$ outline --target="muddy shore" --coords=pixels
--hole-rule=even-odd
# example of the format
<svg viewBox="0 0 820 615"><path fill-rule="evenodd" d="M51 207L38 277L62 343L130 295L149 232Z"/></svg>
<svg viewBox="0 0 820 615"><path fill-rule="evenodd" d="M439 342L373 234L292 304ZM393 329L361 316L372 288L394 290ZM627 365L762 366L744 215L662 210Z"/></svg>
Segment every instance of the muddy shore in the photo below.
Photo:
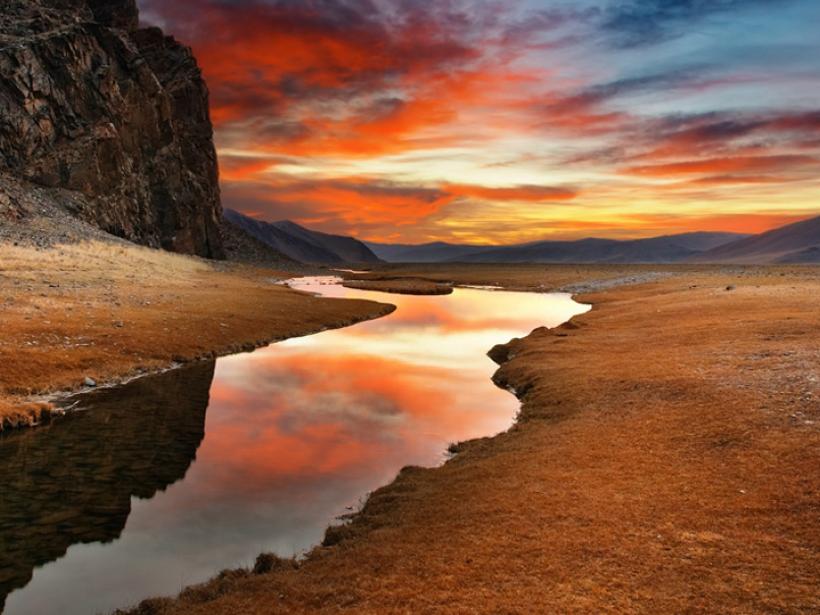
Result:
<svg viewBox="0 0 820 615"><path fill-rule="evenodd" d="M179 598L147 600L134 613L160 613L471 612L813 612L820 609L820 478L816 471L820 457L820 314L811 298L820 296L820 272L815 268L659 268L666 274L615 287L592 278L571 280L570 268L534 268L509 273L517 287L580 284L597 291L578 297L595 309L554 330L541 329L492 351L502 364L494 380L515 391L523 403L518 423L503 435L460 444L454 459L436 469L405 468L393 482L372 494L361 512L345 525L329 529L325 543L299 562L260 557L256 571L229 571L208 583L185 590ZM500 271L471 268L466 276L448 269L428 276L466 284L493 284ZM611 271L612 277L634 277L635 269Z"/></svg>

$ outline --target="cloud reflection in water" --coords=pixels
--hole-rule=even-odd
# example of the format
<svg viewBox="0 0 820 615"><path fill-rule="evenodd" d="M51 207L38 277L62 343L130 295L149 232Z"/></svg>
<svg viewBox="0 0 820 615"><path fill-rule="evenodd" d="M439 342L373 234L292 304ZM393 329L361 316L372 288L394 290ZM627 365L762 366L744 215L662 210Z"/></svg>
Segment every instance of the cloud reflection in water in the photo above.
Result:
<svg viewBox="0 0 820 615"><path fill-rule="evenodd" d="M390 481L405 464L434 465L442 462L448 443L497 433L509 427L519 406L514 396L495 387L490 378L496 367L485 354L490 347L543 325L555 326L585 309L566 296L459 289L452 295L435 297L390 295L325 285L308 287L331 296L365 297L396 304L399 309L388 317L337 330L281 342L255 352L218 359L206 417L205 437L185 478L148 500L133 499L128 523L118 540L108 544L72 545L66 556L36 571L29 586L8 596L7 615L30 612L48 613L55 604L72 605L67 612L107 611L151 595L174 594L185 585L207 579L222 568L250 564L257 553L267 550L290 556L320 542L326 526L373 489Z"/></svg>

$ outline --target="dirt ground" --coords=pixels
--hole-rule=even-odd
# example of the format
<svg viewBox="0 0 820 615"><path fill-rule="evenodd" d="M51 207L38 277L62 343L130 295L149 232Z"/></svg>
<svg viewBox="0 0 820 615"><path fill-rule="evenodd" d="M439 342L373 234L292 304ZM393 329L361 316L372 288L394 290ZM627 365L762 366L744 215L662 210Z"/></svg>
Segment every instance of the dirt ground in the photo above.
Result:
<svg viewBox="0 0 820 615"><path fill-rule="evenodd" d="M407 468L389 485L375 492L350 524L329 530L325 543L296 564L268 557L256 571L227 572L207 584L186 589L177 600L148 600L134 612L143 613L615 613L820 613L820 296L820 268L607 268L607 280L634 281L618 287L601 280L602 268L532 267L403 270L410 276L472 284L509 283L520 288L574 287L594 291L579 298L594 304L592 311L555 330L538 329L527 337L494 349L491 355L503 364L495 380L515 390L524 402L518 423L506 434L461 444L454 459L436 469Z"/></svg>
<svg viewBox="0 0 820 615"><path fill-rule="evenodd" d="M0 340L0 429L46 421L54 407L43 400L52 393L82 388L87 377L100 385L186 361L246 350L276 340L335 327L386 314L392 306L363 301L321 299L274 284L278 277L291 277L293 273L211 262L121 243L89 241L48 247L0 243L0 313L3 319Z"/></svg>

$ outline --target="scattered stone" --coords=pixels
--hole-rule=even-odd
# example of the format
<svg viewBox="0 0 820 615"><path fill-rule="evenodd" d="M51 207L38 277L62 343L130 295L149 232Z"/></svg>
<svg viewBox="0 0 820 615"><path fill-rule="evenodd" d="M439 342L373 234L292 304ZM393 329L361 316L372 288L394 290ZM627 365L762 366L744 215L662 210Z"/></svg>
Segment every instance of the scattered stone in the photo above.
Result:
<svg viewBox="0 0 820 615"><path fill-rule="evenodd" d="M96 381L93 379L89 377L85 377L84 381L83 382L85 386L90 387L96 387L97 385Z"/></svg>
<svg viewBox="0 0 820 615"><path fill-rule="evenodd" d="M729 285L724 289L727 291L731 291L735 290L736 287L733 285Z"/></svg>

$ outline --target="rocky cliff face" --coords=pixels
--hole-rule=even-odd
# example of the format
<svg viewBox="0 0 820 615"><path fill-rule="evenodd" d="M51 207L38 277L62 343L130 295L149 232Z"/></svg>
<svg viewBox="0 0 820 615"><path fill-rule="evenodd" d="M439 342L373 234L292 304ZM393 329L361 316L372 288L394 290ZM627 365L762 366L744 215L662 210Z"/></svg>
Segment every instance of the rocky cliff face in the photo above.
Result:
<svg viewBox="0 0 820 615"><path fill-rule="evenodd" d="M221 215L217 166L208 109L208 92L191 51L155 28L139 29L136 0L4 0L0 23L0 172L46 187L67 189L83 196L72 200L74 215L113 234L146 245L215 258L224 257L219 230Z"/></svg>

